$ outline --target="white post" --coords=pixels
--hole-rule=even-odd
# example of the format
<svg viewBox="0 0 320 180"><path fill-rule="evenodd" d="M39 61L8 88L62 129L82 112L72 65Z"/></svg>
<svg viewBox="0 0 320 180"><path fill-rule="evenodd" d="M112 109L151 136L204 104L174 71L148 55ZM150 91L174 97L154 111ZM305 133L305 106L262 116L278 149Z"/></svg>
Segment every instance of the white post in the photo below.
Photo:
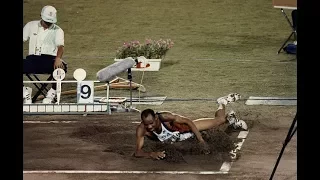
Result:
<svg viewBox="0 0 320 180"><path fill-rule="evenodd" d="M53 78L57 81L56 84L57 102L59 106L61 94L61 82L65 77L65 71L63 69L59 68L58 68L54 70L53 73Z"/></svg>
<svg viewBox="0 0 320 180"><path fill-rule="evenodd" d="M57 102L59 106L61 94L61 80L57 80L56 90L57 96Z"/></svg>
<svg viewBox="0 0 320 180"><path fill-rule="evenodd" d="M109 97L109 81L107 84L107 110L110 116L111 112L110 104Z"/></svg>

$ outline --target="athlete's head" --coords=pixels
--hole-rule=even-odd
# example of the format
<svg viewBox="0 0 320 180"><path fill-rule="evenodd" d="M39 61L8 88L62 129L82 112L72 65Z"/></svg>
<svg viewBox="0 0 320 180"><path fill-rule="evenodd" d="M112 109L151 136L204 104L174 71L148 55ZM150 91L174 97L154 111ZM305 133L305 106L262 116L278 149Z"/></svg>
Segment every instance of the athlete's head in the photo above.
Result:
<svg viewBox="0 0 320 180"><path fill-rule="evenodd" d="M149 131L154 131L155 128L157 124L156 119L157 119L155 113L152 109L146 109L141 112L141 118L142 122L144 125L146 130Z"/></svg>

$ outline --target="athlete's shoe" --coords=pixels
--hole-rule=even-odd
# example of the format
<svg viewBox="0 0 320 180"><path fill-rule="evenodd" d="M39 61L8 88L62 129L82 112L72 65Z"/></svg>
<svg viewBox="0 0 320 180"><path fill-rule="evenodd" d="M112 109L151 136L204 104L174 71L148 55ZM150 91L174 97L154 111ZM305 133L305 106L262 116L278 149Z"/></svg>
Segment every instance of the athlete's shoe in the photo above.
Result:
<svg viewBox="0 0 320 180"><path fill-rule="evenodd" d="M231 93L226 96L221 97L217 99L217 101L219 104L223 104L226 105L230 103L232 103L240 99L241 97L241 95L237 93Z"/></svg>
<svg viewBox="0 0 320 180"><path fill-rule="evenodd" d="M233 127L235 129L248 130L247 124L242 120L239 119L236 115L234 111L232 111L228 113L226 118L229 123L229 125Z"/></svg>

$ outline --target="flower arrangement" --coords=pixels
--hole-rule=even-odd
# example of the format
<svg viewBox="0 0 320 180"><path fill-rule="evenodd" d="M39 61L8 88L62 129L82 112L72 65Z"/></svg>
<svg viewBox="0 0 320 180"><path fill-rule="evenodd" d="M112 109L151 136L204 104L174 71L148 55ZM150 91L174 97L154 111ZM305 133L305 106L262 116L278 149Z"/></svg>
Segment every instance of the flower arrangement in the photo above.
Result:
<svg viewBox="0 0 320 180"><path fill-rule="evenodd" d="M122 46L117 49L116 54L116 59L123 59L129 57L136 58L142 56L143 56L148 59L163 59L168 51L168 50L172 48L174 43L171 39L167 39L165 40L161 39L157 40L147 39L146 38L145 43L141 43L138 41L125 42Z"/></svg>

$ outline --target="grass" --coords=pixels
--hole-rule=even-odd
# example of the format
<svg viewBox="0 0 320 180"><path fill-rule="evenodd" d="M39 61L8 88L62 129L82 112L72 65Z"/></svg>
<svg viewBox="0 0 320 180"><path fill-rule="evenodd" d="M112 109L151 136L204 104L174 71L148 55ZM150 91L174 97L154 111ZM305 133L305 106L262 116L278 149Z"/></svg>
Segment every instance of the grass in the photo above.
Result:
<svg viewBox="0 0 320 180"><path fill-rule="evenodd" d="M90 1L80 0L24 0L24 12L23 23L40 18L40 12L42 7L49 4L55 6L58 11L58 25L62 27L65 33L65 52L63 58L69 65L69 71L65 79L73 80L73 71L78 68L84 68L87 72L87 80L96 80L96 72L114 62L116 48L124 42L135 40L143 41L147 38L158 39L172 39L175 44L162 62L160 72L133 72L133 82L141 83L143 74L143 83L147 90L142 96L164 95L170 98L203 98L218 97L233 92L239 92L243 97L254 96L297 96L296 79L297 70L295 56L283 53L277 54L278 50L290 33L290 28L280 10L273 8L272 1L258 0L237 1L229 0L198 0L180 1L164 0L160 1L152 0L123 0L119 1L103 0L94 0ZM184 111L183 102L169 102L155 108L159 109L174 108L178 111ZM129 96L129 91L113 90L110 96L117 95ZM208 107L208 102L192 102L193 107ZM24 55L27 54L28 43L24 43ZM67 90L74 88L73 84L62 87ZM126 74L124 73L118 76L126 78ZM133 92L133 96L138 96L138 92ZM288 17L291 11L287 11Z"/></svg>

